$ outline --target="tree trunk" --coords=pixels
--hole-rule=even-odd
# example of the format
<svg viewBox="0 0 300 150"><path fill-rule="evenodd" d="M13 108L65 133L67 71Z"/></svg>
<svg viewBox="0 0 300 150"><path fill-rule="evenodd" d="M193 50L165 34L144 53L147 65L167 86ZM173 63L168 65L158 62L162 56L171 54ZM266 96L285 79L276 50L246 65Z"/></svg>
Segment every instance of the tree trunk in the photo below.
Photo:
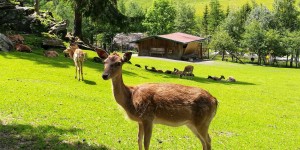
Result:
<svg viewBox="0 0 300 150"><path fill-rule="evenodd" d="M75 2L75 6L74 11L75 15L74 22L74 32L73 34L75 38L76 36L80 38L81 40L82 38L82 13L80 9L80 2Z"/></svg>
<svg viewBox="0 0 300 150"><path fill-rule="evenodd" d="M259 49L258 52L258 65L261 65L261 54Z"/></svg>
<svg viewBox="0 0 300 150"><path fill-rule="evenodd" d="M297 49L295 58L296 68L300 67L299 66L299 50L298 51Z"/></svg>
<svg viewBox="0 0 300 150"><path fill-rule="evenodd" d="M224 61L225 54L225 50L223 50L222 55L222 61Z"/></svg>
<svg viewBox="0 0 300 150"><path fill-rule="evenodd" d="M39 15L39 0L34 0L34 7L35 13Z"/></svg>
<svg viewBox="0 0 300 150"><path fill-rule="evenodd" d="M293 66L294 54L293 52L291 57L290 64L291 69Z"/></svg>
<svg viewBox="0 0 300 150"><path fill-rule="evenodd" d="M286 64L286 68L288 65L288 60L289 56L287 54Z"/></svg>

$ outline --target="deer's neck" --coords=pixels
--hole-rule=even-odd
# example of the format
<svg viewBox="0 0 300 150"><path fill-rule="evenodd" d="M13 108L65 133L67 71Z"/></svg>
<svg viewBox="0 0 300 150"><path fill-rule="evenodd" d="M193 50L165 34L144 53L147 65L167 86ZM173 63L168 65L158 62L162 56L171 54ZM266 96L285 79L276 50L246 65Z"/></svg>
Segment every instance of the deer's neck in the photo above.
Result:
<svg viewBox="0 0 300 150"><path fill-rule="evenodd" d="M129 88L129 87L126 86L123 81L122 76L123 75L118 75L117 77L113 78L112 79L113 90L114 96L118 104L122 106L122 107L126 109L126 108L130 102L131 98L131 92Z"/></svg>

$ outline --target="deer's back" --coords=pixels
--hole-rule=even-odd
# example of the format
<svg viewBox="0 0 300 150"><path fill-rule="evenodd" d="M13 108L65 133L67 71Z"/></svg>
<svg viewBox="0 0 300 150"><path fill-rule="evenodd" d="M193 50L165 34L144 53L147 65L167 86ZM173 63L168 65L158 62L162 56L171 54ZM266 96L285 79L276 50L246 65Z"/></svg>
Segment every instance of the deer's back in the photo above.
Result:
<svg viewBox="0 0 300 150"><path fill-rule="evenodd" d="M146 84L135 87L133 94L133 105L136 111L140 117L152 117L159 123L166 124L174 126L185 124L189 121L193 120L197 117L201 117L203 115L208 113L212 113L216 107L217 102L215 98L211 96L208 92L204 90L199 88L186 86L175 84Z"/></svg>

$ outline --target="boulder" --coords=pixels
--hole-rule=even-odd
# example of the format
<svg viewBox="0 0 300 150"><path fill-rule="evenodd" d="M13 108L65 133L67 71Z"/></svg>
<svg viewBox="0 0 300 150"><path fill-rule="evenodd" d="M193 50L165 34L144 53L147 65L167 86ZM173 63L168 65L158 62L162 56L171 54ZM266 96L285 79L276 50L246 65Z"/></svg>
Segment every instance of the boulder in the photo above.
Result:
<svg viewBox="0 0 300 150"><path fill-rule="evenodd" d="M0 51L4 51L7 52L12 50L14 46L13 45L12 41L3 34L0 33Z"/></svg>
<svg viewBox="0 0 300 150"><path fill-rule="evenodd" d="M58 23L56 24L55 24L50 28L49 33L51 34L55 34L59 36L59 37L63 39L67 34L67 25L68 27L67 21L63 21Z"/></svg>
<svg viewBox="0 0 300 150"><path fill-rule="evenodd" d="M58 39L50 38L51 39L47 39L43 40L42 44L42 48L46 49L46 50L50 48L55 48L66 49L66 47L64 45L62 40Z"/></svg>
<svg viewBox="0 0 300 150"><path fill-rule="evenodd" d="M7 0L0 0L0 9L11 9L16 8L14 7L16 6Z"/></svg>

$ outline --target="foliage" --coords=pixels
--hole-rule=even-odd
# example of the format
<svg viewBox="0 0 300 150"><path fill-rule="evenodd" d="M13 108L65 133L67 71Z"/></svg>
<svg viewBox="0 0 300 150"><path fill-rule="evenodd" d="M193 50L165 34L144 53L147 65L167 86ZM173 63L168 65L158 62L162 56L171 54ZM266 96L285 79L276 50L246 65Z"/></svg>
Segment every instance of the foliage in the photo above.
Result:
<svg viewBox="0 0 300 150"><path fill-rule="evenodd" d="M233 40L230 36L226 31L220 30L222 31L215 32L215 33L212 37L211 43L210 44L210 48L212 48L214 50L221 51L223 55L222 60L224 60L224 55L226 52L227 51L231 53L235 52L236 50L237 49Z"/></svg>
<svg viewBox="0 0 300 150"><path fill-rule="evenodd" d="M274 11L276 20L277 28L278 29L283 30L287 29L293 31L299 29L299 21L298 17L299 15L299 11L296 9L295 4L296 1L294 0L275 0L274 3Z"/></svg>
<svg viewBox="0 0 300 150"><path fill-rule="evenodd" d="M266 53L270 53L274 56L279 56L281 57L287 55L287 54L284 49L287 48L282 44L283 42L282 36L279 31L272 29L271 29L267 31L265 37L265 45L267 50Z"/></svg>
<svg viewBox="0 0 300 150"><path fill-rule="evenodd" d="M294 57L298 57L299 59L300 36L300 31L296 31L290 32L292 31L287 31L286 30L285 35L283 38L283 44L285 48L285 53L286 53L292 57L290 63L290 67L293 67L293 61ZM296 67L298 65L297 63Z"/></svg>
<svg viewBox="0 0 300 150"><path fill-rule="evenodd" d="M143 23L143 24L146 28L149 35L153 35L164 34L170 33L174 31L174 20L176 16L176 11L172 4L171 4L169 0L154 0L153 3L152 7L147 11L145 19Z"/></svg>
<svg viewBox="0 0 300 150"><path fill-rule="evenodd" d="M177 3L176 9L177 14L174 22L175 24L175 30L181 32L191 34L195 34L196 23L195 18L195 9L189 5L188 5L184 3Z"/></svg>
<svg viewBox="0 0 300 150"><path fill-rule="evenodd" d="M210 4L209 21L209 28L210 32L212 32L213 33L221 23L224 18L224 14L222 10L221 11L221 6L219 2L219 0L211 0Z"/></svg>
<svg viewBox="0 0 300 150"><path fill-rule="evenodd" d="M273 13L266 7L261 5L253 8L248 17L246 23L246 25L255 21L257 21L262 25L260 26L264 29L274 28L275 24L274 21L275 19Z"/></svg>
<svg viewBox="0 0 300 150"><path fill-rule="evenodd" d="M203 14L203 18L201 24L202 22L201 26L202 25L201 27L205 29L203 29L204 32L203 33L204 35L208 35L209 34L208 31L208 22L209 24L208 19L208 7L209 6L205 5L204 13Z"/></svg>
<svg viewBox="0 0 300 150"><path fill-rule="evenodd" d="M261 61L262 55L266 49L265 42L265 36L266 30L263 29L262 24L257 21L253 21L245 27L245 32L243 35L243 39L242 43L244 47L249 49L252 52L256 54L258 54L258 64L261 64Z"/></svg>
<svg viewBox="0 0 300 150"><path fill-rule="evenodd" d="M143 25L142 26L142 22L145 18L145 13L141 7L141 6L136 3L132 1L130 2L129 3L127 10L126 8L126 13L125 13L128 18L128 29L124 30L127 32L145 32L145 29Z"/></svg>

